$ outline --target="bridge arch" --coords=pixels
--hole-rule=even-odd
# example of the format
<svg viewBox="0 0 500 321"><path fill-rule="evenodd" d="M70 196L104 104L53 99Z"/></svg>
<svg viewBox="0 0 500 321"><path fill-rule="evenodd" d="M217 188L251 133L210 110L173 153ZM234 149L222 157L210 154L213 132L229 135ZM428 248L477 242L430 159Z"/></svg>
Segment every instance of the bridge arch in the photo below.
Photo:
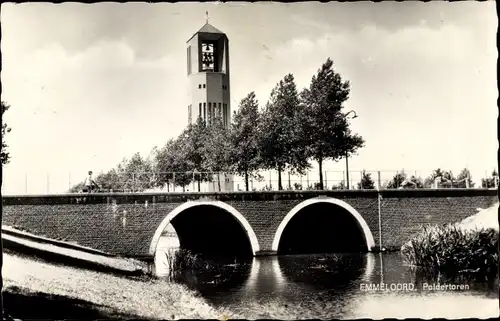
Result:
<svg viewBox="0 0 500 321"><path fill-rule="evenodd" d="M296 215L302 210L309 206L314 204L327 203L335 205L340 207L353 216L360 228L365 240L368 251L371 251L375 246L374 238L371 231L366 222L358 211L351 206L347 203L339 199L333 198L329 198L318 197L306 200L300 203L293 208L284 218L278 227L275 234L272 245L272 251L277 253L284 230L292 219Z"/></svg>
<svg viewBox="0 0 500 321"><path fill-rule="evenodd" d="M233 207L221 201L187 201L170 212L162 221L156 230L150 244L149 255L154 257L158 243L163 232L167 226L178 215L185 211L194 207L205 206L211 206L219 208L232 215L244 230L248 238L251 248L253 256L261 250L256 236L251 226L242 214Z"/></svg>

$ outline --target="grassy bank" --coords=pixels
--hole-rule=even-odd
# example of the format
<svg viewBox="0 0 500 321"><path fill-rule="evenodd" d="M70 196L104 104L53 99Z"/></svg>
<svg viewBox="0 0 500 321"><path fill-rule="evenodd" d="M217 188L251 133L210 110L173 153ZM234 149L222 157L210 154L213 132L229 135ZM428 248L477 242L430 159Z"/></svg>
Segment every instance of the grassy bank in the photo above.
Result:
<svg viewBox="0 0 500 321"><path fill-rule="evenodd" d="M135 319L219 319L225 316L233 318L239 317L226 310L214 308L194 292L182 285L169 282L163 279L122 277L110 274L65 266L57 266L43 261L9 253L4 253L3 280L4 289L7 299L4 304L10 316L17 318L76 319L87 318L96 319L100 318ZM27 315L28 311L24 307L39 307L31 315Z"/></svg>
<svg viewBox="0 0 500 321"><path fill-rule="evenodd" d="M422 231L401 248L402 252L408 262L412 265L417 267L422 271L432 274L437 273L442 273L448 275L455 275L463 273L472 273L478 276L495 277L498 273L498 245L499 235L498 231L492 228L472 229L466 229L458 225L450 225L424 227Z"/></svg>
<svg viewBox="0 0 500 321"><path fill-rule="evenodd" d="M109 307L95 304L85 300L71 298L64 296L56 295L40 292L34 292L27 288L22 288L15 286L10 286L2 290L3 294L4 314L17 319L26 320L45 319L49 320L74 319L112 319L119 320L124 319L147 320L137 315L123 314Z"/></svg>

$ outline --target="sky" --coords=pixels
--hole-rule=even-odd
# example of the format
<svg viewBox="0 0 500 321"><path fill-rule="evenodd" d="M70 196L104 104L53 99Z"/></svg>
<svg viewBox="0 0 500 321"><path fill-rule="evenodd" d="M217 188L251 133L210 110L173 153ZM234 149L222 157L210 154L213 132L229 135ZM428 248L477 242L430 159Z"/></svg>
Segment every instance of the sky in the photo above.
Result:
<svg viewBox="0 0 500 321"><path fill-rule="evenodd" d="M334 62L336 71L351 84L350 97L344 111L355 110L358 116L351 121L352 130L365 138L365 146L349 160L349 170L417 171L422 178L438 167L458 172L467 166L476 182L497 167L497 133L496 34L498 21L494 1L485 2L319 3L193 3L159 4L137 3L55 4L43 3L1 4L2 99L11 106L3 118L13 130L6 137L12 159L4 168L2 194L61 192L72 182L82 180L89 168L96 172L105 171L136 152L146 156L154 146L163 146L168 139L175 137L186 127L188 119L186 41L203 26L207 9L210 23L227 34L229 42L232 111L236 110L240 100L253 90L262 106L266 103L272 88L288 73L293 73L299 90L309 85L311 78L329 56ZM344 160L326 163L326 170L345 171Z"/></svg>

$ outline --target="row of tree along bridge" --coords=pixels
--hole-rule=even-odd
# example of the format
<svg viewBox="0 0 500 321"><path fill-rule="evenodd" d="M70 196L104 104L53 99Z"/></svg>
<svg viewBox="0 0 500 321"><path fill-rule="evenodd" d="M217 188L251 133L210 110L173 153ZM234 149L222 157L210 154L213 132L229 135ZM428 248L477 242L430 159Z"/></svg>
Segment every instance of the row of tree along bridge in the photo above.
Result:
<svg viewBox="0 0 500 321"><path fill-rule="evenodd" d="M343 112L343 104L349 99L350 85L334 69L333 62L329 57L312 78L309 87L298 90L293 74L288 74L275 85L265 106L260 106L254 92L250 92L240 103L239 107L232 118L230 126L226 126L220 117L212 119L207 123L200 118L195 123L191 124L176 138L169 140L162 148L154 148L146 160L139 153L117 165L117 167L97 177L104 189L139 191L157 187L179 186L184 190L192 183L198 184L198 192L202 182L211 182L214 178L213 173L235 173L242 177L246 191L250 190L250 180L263 178L258 172L273 170L277 172L277 190L284 190L282 173L304 174L312 168L311 162L318 164L318 182L311 186L301 186L302 189L324 190L323 165L325 161L336 161L354 154L365 145L365 140L350 129L349 119L358 117L354 111ZM469 171L462 172L455 180L450 173L438 170L445 188L449 181L459 183L449 187L473 187ZM424 187L426 183L417 177L412 177L400 172L388 184L388 188L398 188L406 181L409 186ZM365 173L360 183L361 187L366 188L370 186L370 176ZM349 178L346 183L337 184L334 189L341 189L349 185ZM220 180L216 179L216 190L221 190ZM70 191L76 191L80 186L74 186Z"/></svg>
<svg viewBox="0 0 500 321"><path fill-rule="evenodd" d="M352 112L342 113L343 103L348 99L350 90L349 81L343 81L340 75L334 71L333 61L328 58L311 80L310 86L299 92L293 74L288 74L276 84L266 104L260 108L254 92L249 93L240 103L239 108L232 118L230 126L226 127L220 117L212 119L208 125L200 117L194 124L190 124L176 139L169 140L164 147L152 151L156 160L157 171L183 173L197 171L200 175L199 182L211 179L203 174L204 172L235 172L244 177L247 191L250 177L258 175L258 170L276 170L278 174L278 188L282 189L281 172L288 171L302 173L311 168L310 160L319 163L319 183L322 190L323 161L336 160L351 155L364 145L364 139L350 130L348 117ZM186 186L191 183L193 175L175 175L175 186ZM154 172L154 168L137 168L132 172ZM172 183L166 176L163 184ZM115 171L120 172L120 164ZM109 175L116 174L110 171Z"/></svg>
<svg viewBox="0 0 500 321"><path fill-rule="evenodd" d="M207 184L212 184L214 190L218 190L217 178L222 179L226 178L239 187L239 183L245 183L234 178L239 173L227 173L169 172L132 172L139 168L148 169L157 167L154 160L143 159L138 153L129 160L124 160L118 170L114 169L98 175L95 180L100 188L95 192L142 192L161 189L166 192L184 191L188 190L201 192L200 185L204 183L203 188L207 189ZM364 171L360 172L350 171L351 180L356 173L361 179L353 187L352 183L348 189L345 182L344 172L324 172L323 190L365 189L432 188L475 188L476 184L472 180L469 170L465 168L456 176L450 171L445 171L438 168L423 180L415 172L400 170L389 180L383 180L381 171L371 172ZM321 190L320 184L307 173L306 175L293 175L289 172L283 176L285 183L284 190ZM256 191L276 190L276 180L272 178L272 173L268 173L265 178L264 175L250 177L249 190ZM479 187L484 188L498 188L498 173L494 170L490 177L483 178ZM178 177L191 177L191 186L185 185L177 188L174 184ZM70 193L81 191L83 182L71 187Z"/></svg>

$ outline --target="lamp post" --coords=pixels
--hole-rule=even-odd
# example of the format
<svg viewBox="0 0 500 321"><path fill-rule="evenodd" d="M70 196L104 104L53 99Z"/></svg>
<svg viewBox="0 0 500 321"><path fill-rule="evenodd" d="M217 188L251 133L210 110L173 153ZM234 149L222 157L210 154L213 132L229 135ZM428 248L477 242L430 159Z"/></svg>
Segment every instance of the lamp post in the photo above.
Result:
<svg viewBox="0 0 500 321"><path fill-rule="evenodd" d="M346 186L349 191L350 188L349 173L348 156L349 158L347 148L345 152L346 164ZM355 111L353 110L352 110L348 112L343 116L346 119L348 119L348 115L352 113L355 114L349 119L353 119L358 117Z"/></svg>
<svg viewBox="0 0 500 321"><path fill-rule="evenodd" d="M345 154L346 164L346 186L348 190L350 189L349 184L350 186L349 179L349 175L348 158L348 154L347 149Z"/></svg>

